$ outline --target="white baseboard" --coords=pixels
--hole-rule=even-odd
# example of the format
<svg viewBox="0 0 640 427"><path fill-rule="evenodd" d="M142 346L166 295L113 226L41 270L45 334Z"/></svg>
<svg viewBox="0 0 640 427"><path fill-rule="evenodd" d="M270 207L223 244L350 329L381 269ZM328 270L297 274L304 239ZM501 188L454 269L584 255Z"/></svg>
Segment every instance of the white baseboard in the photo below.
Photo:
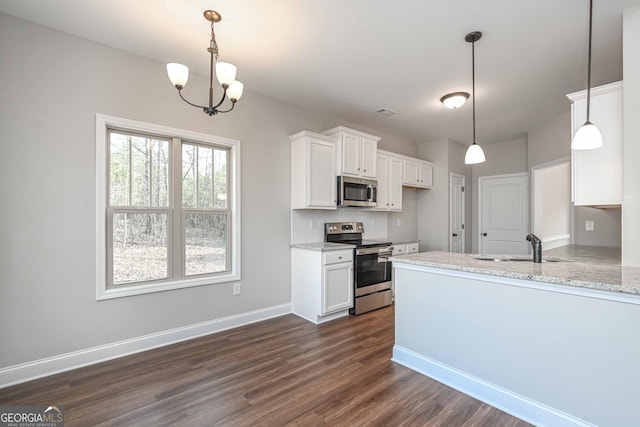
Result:
<svg viewBox="0 0 640 427"><path fill-rule="evenodd" d="M9 386L94 364L132 354L199 337L291 313L291 304L283 304L249 312L173 329L82 350L72 352L0 369L0 389Z"/></svg>
<svg viewBox="0 0 640 427"><path fill-rule="evenodd" d="M540 427L548 426L559 427L594 427L594 425L558 410L476 377L400 346L395 345L393 349L393 361L431 378L527 422Z"/></svg>
<svg viewBox="0 0 640 427"><path fill-rule="evenodd" d="M546 250L568 245L571 244L571 234L562 234L560 235L548 236L542 238L543 248Z"/></svg>

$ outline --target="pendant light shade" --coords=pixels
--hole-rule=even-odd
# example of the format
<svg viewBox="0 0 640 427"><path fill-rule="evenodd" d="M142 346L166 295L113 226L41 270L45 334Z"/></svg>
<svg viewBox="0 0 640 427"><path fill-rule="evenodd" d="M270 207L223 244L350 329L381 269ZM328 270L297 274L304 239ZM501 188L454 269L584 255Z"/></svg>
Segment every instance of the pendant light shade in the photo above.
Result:
<svg viewBox="0 0 640 427"><path fill-rule="evenodd" d="M485 162L485 156L481 147L477 144L476 137L475 103L475 42L479 40L482 36L482 33L478 31L474 31L465 36L465 41L472 43L472 81L473 127L473 142L468 148L465 155L465 164L476 164Z"/></svg>
<svg viewBox="0 0 640 427"><path fill-rule="evenodd" d="M476 164L485 162L486 158L484 153L481 147L475 142L469 146L466 152L465 157L465 164Z"/></svg>
<svg viewBox="0 0 640 427"><path fill-rule="evenodd" d="M592 37L593 0L590 0L589 13L589 30L588 53L588 71L587 94L587 110L586 121L578 130L572 139L571 150L581 150L596 149L603 146L603 140L602 135L596 125L590 122L590 106L591 74L591 61Z"/></svg>
<svg viewBox="0 0 640 427"><path fill-rule="evenodd" d="M603 145L603 137L597 126L588 121L580 127L574 136L571 146L571 149L576 150L584 150L601 148Z"/></svg>

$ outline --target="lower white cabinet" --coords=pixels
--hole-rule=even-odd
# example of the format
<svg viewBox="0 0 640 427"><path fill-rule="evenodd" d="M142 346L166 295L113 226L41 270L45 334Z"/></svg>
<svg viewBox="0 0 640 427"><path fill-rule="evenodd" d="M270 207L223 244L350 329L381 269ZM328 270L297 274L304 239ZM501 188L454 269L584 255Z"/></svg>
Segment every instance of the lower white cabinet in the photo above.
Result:
<svg viewBox="0 0 640 427"><path fill-rule="evenodd" d="M392 247L392 255L394 256L406 254L417 253L418 251L419 246L418 242L411 242L413 243L401 244L393 244Z"/></svg>
<svg viewBox="0 0 640 427"><path fill-rule="evenodd" d="M392 244L392 256L397 256L406 254L417 253L419 250L419 242L412 242L411 243L401 244ZM395 295L395 279L392 275L392 295Z"/></svg>
<svg viewBox="0 0 640 427"><path fill-rule="evenodd" d="M348 309L353 306L353 250L323 251L294 248L291 251L292 273L292 309L293 313L309 321L317 324L340 317L348 315Z"/></svg>

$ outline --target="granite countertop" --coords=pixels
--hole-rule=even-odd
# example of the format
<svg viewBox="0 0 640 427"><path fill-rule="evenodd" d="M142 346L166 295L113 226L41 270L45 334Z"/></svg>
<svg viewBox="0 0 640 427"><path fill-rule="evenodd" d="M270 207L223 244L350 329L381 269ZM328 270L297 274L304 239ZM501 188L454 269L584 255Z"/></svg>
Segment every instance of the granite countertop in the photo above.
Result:
<svg viewBox="0 0 640 427"><path fill-rule="evenodd" d="M392 244L397 245L413 243L419 243L419 240L417 239L406 239L402 240L392 240Z"/></svg>
<svg viewBox="0 0 640 427"><path fill-rule="evenodd" d="M291 248L295 248L302 249L325 252L326 251L334 251L341 250L354 249L355 245L327 242L311 242L309 243L294 243L290 245ZM392 244L397 244L395 245L419 242L419 240L417 239L409 239L405 240L392 240ZM383 238L372 238L371 240L388 241L391 239Z"/></svg>
<svg viewBox="0 0 640 427"><path fill-rule="evenodd" d="M291 244L290 247L294 248L324 252L329 251L333 251L354 249L355 245L337 243L327 242L313 242L309 243L301 243Z"/></svg>
<svg viewBox="0 0 640 427"><path fill-rule="evenodd" d="M620 266L619 249L570 245L543 252L543 257L561 262L546 262L538 264L524 261L506 261L507 258L531 258L523 256L465 254L446 252L426 252L391 257L394 264L408 264L518 279L630 294L640 295L640 268ZM490 261L475 259L479 257L500 259L501 261Z"/></svg>

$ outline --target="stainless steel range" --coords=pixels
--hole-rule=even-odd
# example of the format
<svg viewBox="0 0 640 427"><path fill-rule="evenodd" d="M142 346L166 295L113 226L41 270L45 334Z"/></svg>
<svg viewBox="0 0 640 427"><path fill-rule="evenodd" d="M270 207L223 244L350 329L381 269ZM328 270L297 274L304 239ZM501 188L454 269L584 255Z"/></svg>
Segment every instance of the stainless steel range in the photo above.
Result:
<svg viewBox="0 0 640 427"><path fill-rule="evenodd" d="M335 223L325 223L325 241L329 242L351 244L356 246L354 260L354 305L349 314L357 315L392 304L391 277L392 264L388 259L392 254L391 242L363 240L364 228L362 222L337 222Z"/></svg>

